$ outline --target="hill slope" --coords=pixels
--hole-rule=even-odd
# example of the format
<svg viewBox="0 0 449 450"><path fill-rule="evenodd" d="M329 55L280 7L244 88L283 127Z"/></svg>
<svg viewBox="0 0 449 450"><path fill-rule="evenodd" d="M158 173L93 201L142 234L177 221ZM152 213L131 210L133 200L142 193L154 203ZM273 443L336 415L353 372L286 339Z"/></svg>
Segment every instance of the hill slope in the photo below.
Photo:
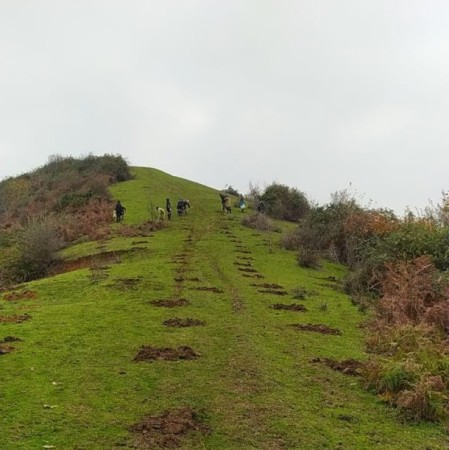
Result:
<svg viewBox="0 0 449 450"><path fill-rule="evenodd" d="M298 268L294 254L277 248L278 235L258 232L240 226L241 214L223 215L219 210L220 200L215 190L152 169L134 168L136 179L112 186L112 194L128 208L124 224L113 224L117 232L134 232L129 226L149 219L149 206L164 205L168 196L174 208L178 198L188 198L193 206L184 217L174 216L166 228L146 236L115 237L105 242L89 242L67 249L64 255L74 263L65 268L77 269L28 284L0 298L0 339L11 352L0 356L1 414L0 449L33 449L40 448L85 449L144 448L150 444L179 444L181 448L236 449L374 449L443 449L449 442L441 428L430 424L406 425L394 412L362 389L357 379L333 370L322 364L323 358L364 359L363 330L358 326L365 318L334 283L344 274L344 268L329 264L317 272ZM296 329L292 324L324 324L342 334L326 334ZM171 318L199 320L198 326L172 327L162 324ZM166 418L146 420L152 431L142 434L143 425L136 426L146 415L157 416L167 410ZM303 304L306 311L273 309L274 304ZM291 293L300 286L308 294L304 300L295 300ZM13 343L10 336L22 339Z"/></svg>

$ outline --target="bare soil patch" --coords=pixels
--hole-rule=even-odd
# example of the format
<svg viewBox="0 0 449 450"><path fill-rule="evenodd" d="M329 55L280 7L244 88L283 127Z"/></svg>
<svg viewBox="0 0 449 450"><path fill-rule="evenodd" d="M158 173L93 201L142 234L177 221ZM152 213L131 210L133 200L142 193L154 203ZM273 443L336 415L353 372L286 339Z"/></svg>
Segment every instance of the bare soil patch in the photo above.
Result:
<svg viewBox="0 0 449 450"><path fill-rule="evenodd" d="M164 411L160 416L146 416L138 423L129 428L136 436L137 448L177 448L181 446L185 438L192 433L199 432L205 434L210 432L209 427L202 421L201 414L188 407L184 407Z"/></svg>
<svg viewBox="0 0 449 450"><path fill-rule="evenodd" d="M350 359L339 361L329 358L319 358L319 357L311 360L312 363L320 363L324 364L333 370L335 370L347 375L356 376L360 376L362 367L363 367L363 363L354 359Z"/></svg>
<svg viewBox="0 0 449 450"><path fill-rule="evenodd" d="M27 320L31 319L31 316L27 314L22 314L24 315L6 316L0 316L0 322L3 323L21 323Z"/></svg>
<svg viewBox="0 0 449 450"><path fill-rule="evenodd" d="M246 267L252 267L251 262L243 262L245 263L239 262L238 261L233 263L233 264L237 266Z"/></svg>
<svg viewBox="0 0 449 450"><path fill-rule="evenodd" d="M243 272L252 273L257 273L257 270L253 269L255 268L239 267L238 270Z"/></svg>
<svg viewBox="0 0 449 450"><path fill-rule="evenodd" d="M163 299L153 300L148 303L152 304L153 306L160 307L172 307L185 306L190 304L191 303L187 300L182 298L178 299Z"/></svg>
<svg viewBox="0 0 449 450"><path fill-rule="evenodd" d="M130 278L117 278L108 286L114 289L123 290L129 290L136 289L138 285L142 282L143 278L144 277L134 277Z"/></svg>
<svg viewBox="0 0 449 450"><path fill-rule="evenodd" d="M223 290L216 287L206 287L203 286L199 287L191 288L198 291L203 291L217 293L221 293L225 292Z"/></svg>
<svg viewBox="0 0 449 450"><path fill-rule="evenodd" d="M21 340L20 338L13 336L5 336L0 342L0 344L15 342L20 342Z"/></svg>
<svg viewBox="0 0 449 450"><path fill-rule="evenodd" d="M282 296L287 295L288 293L287 291L274 289L261 289L263 290L258 290L259 293L270 294L272 294Z"/></svg>
<svg viewBox="0 0 449 450"><path fill-rule="evenodd" d="M173 319L164 320L163 325L171 327L186 327L201 326L205 325L205 322L197 319L189 318L171 318Z"/></svg>
<svg viewBox="0 0 449 450"><path fill-rule="evenodd" d="M299 311L303 311L303 312L307 311L307 309L304 305L300 304L281 304L277 303L270 306L270 308L277 310L282 310Z"/></svg>
<svg viewBox="0 0 449 450"><path fill-rule="evenodd" d="M317 332L323 334L336 335L340 335L342 334L340 330L338 329L332 328L322 324L292 324L291 326L298 330L299 331L308 331Z"/></svg>
<svg viewBox="0 0 449 450"><path fill-rule="evenodd" d="M0 342L0 356L3 355L10 353L13 351L14 351L14 347L7 345L1 344Z"/></svg>
<svg viewBox="0 0 449 450"><path fill-rule="evenodd" d="M37 296L37 292L29 290L25 290L21 291L15 291L3 294L3 298L8 301L17 301L27 299L36 299L38 295Z"/></svg>
<svg viewBox="0 0 449 450"><path fill-rule="evenodd" d="M177 348L170 348L168 347L160 348L142 345L135 357L134 356L134 361L139 362L144 361L167 360L167 361L184 360L190 360L197 359L200 355L196 352L189 346L181 346Z"/></svg>
<svg viewBox="0 0 449 450"><path fill-rule="evenodd" d="M263 275L258 273L254 274L247 274L246 273L242 274L243 277L252 278L256 278L261 279L266 278Z"/></svg>
<svg viewBox="0 0 449 450"><path fill-rule="evenodd" d="M60 274L94 266L104 265L114 263L120 263L121 261L120 256L138 251L144 251L144 248L135 248L131 249L104 252L92 255L88 255L74 260L61 261L55 265L51 272L52 275Z"/></svg>
<svg viewBox="0 0 449 450"><path fill-rule="evenodd" d="M251 286L264 288L269 289L274 289L283 290L284 288L284 287L278 284L272 283L252 283Z"/></svg>

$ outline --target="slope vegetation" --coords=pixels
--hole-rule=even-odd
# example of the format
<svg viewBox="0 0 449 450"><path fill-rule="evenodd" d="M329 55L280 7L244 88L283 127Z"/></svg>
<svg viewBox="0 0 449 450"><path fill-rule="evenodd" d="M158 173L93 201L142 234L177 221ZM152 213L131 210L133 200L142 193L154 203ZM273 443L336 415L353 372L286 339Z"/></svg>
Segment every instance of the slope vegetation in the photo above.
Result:
<svg viewBox="0 0 449 450"><path fill-rule="evenodd" d="M65 250L66 270L53 277L31 282L3 294L0 299L0 428L0 449L100 449L177 447L187 449L446 449L449 442L442 428L431 424L409 425L362 387L357 377L357 360L364 360L363 315L337 287L345 269L328 263L319 271L299 269L293 253L278 248L279 233L263 233L242 227L238 210L227 216L220 212L220 200L215 190L152 169L134 168L135 179L112 186L112 194L128 208L123 224L113 224L114 237L104 241L86 242ZM189 198L192 207L184 217L174 215L166 227L156 232L131 227L149 219L157 205L163 206L168 196L174 208L178 198Z"/></svg>

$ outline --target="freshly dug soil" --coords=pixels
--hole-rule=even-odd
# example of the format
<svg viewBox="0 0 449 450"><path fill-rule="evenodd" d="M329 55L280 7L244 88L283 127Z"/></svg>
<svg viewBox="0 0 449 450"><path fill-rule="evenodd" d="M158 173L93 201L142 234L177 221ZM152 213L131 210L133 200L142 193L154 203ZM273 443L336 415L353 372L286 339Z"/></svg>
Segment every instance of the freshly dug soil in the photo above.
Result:
<svg viewBox="0 0 449 450"><path fill-rule="evenodd" d="M254 274L247 274L246 273L242 274L243 277L252 278L256 278L261 279L266 278L263 275L258 273Z"/></svg>
<svg viewBox="0 0 449 450"><path fill-rule="evenodd" d="M205 322L197 319L187 318L174 318L172 319L164 320L163 325L173 327L184 327L201 326L205 325Z"/></svg>
<svg viewBox="0 0 449 450"><path fill-rule="evenodd" d="M7 316L0 316L0 322L5 323L20 323L25 321L31 319L31 316L27 314L23 314L25 315Z"/></svg>
<svg viewBox="0 0 449 450"><path fill-rule="evenodd" d="M225 292L221 289L214 287L206 287L203 286L199 287L191 288L198 291L214 292L215 293L221 293Z"/></svg>
<svg viewBox="0 0 449 450"><path fill-rule="evenodd" d="M12 336L5 336L0 342L0 344L5 343L16 342L20 342L21 340L20 338Z"/></svg>
<svg viewBox="0 0 449 450"><path fill-rule="evenodd" d="M315 358L310 361L313 363L320 363L324 364L333 370L339 371L347 375L356 376L361 376L361 368L363 367L363 363L354 359L350 359L339 361L333 359L327 358Z"/></svg>
<svg viewBox="0 0 449 450"><path fill-rule="evenodd" d="M246 267L251 267L251 263L249 262L243 262L245 263L239 262L238 261L233 263L233 264L237 266Z"/></svg>
<svg viewBox="0 0 449 450"><path fill-rule="evenodd" d="M338 329L331 328L325 325L321 324L292 324L291 326L298 330L299 331L308 331L317 332L323 334L336 335L340 335L342 334L340 330Z"/></svg>
<svg viewBox="0 0 449 450"><path fill-rule="evenodd" d="M3 355L7 354L13 351L14 349L15 348L11 346L7 346L0 344L0 356Z"/></svg>
<svg viewBox="0 0 449 450"><path fill-rule="evenodd" d="M153 300L148 303L152 304L153 306L160 307L173 307L184 306L189 305L189 301L185 299L181 298L182 299L163 299Z"/></svg>
<svg viewBox="0 0 449 450"><path fill-rule="evenodd" d="M277 284L263 283L252 283L251 286L264 288L269 289L279 289L283 290L285 288L282 286Z"/></svg>
<svg viewBox="0 0 449 450"><path fill-rule="evenodd" d="M253 269L254 268L243 267L239 267L238 270L243 272L252 273L257 273L257 270Z"/></svg>
<svg viewBox="0 0 449 450"><path fill-rule="evenodd" d="M36 299L37 297L37 292L29 290L24 290L22 291L15 291L7 293L6 292L3 296L4 300L11 301L16 301L26 299Z"/></svg>
<svg viewBox="0 0 449 450"><path fill-rule="evenodd" d="M258 290L259 293L272 294L281 296L289 294L288 293L288 292L283 290L269 289L261 289L263 290Z"/></svg>
<svg viewBox="0 0 449 450"><path fill-rule="evenodd" d="M269 307L276 310L282 310L299 311L303 311L303 312L307 311L307 309L304 305L300 304L281 304L277 303L279 304L274 304Z"/></svg>
<svg viewBox="0 0 449 450"><path fill-rule="evenodd" d="M142 283L142 277L135 277L133 278L118 278L113 281L114 282L109 285L109 287L120 290L128 290L137 288L138 284Z"/></svg>
<svg viewBox="0 0 449 450"><path fill-rule="evenodd" d="M113 263L119 263L121 255L132 253L138 251L144 251L142 247L137 249L133 249L101 252L101 253L85 256L75 260L60 261L52 270L50 274L54 275L64 273L94 266L103 265Z"/></svg>
<svg viewBox="0 0 449 450"><path fill-rule="evenodd" d="M186 278L186 281L193 282L201 282L200 278L196 277L189 277L191 278Z"/></svg>
<svg viewBox="0 0 449 450"><path fill-rule="evenodd" d="M200 414L189 407L183 407L164 411L160 416L146 416L138 423L132 426L129 430L135 433L136 437L137 448L143 449L158 448L177 448L181 446L185 437L194 432L198 432L206 434L210 432L209 427L202 422Z"/></svg>
<svg viewBox="0 0 449 450"><path fill-rule="evenodd" d="M194 351L191 347L185 346L181 346L176 349L174 348L158 348L150 346L141 346L136 356L134 357L134 361L138 362L143 361L168 360L168 361L183 360L190 360L197 359L200 355Z"/></svg>

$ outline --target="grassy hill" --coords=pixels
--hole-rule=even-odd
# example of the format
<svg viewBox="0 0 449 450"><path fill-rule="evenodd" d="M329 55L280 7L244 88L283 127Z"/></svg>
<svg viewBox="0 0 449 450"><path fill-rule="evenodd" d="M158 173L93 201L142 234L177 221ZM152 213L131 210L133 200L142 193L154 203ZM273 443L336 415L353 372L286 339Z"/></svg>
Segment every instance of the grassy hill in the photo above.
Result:
<svg viewBox="0 0 449 450"><path fill-rule="evenodd" d="M112 224L115 233L110 240L80 243L63 251L67 262L64 273L22 285L0 297L0 340L5 354L0 354L0 449L130 449L179 444L184 449L443 449L449 447L449 440L441 426L430 424L409 424L376 397L364 390L358 378L329 368L324 358L365 360L362 324L365 317L338 288L338 281L344 274L344 267L326 263L319 271L298 268L294 254L277 246L281 234L259 232L240 225L241 213L236 210L230 215L221 214L218 193L212 189L153 169L134 168L135 179L112 186L112 195L127 207L124 224ZM133 227L149 219L157 205L164 206L168 196L175 210L177 198L188 198L193 206L183 218L175 214L164 229L139 236ZM330 334L302 330L293 324L319 324L329 326ZM163 323L171 319L195 319L194 326L168 326ZM276 305L304 305L305 311L272 308ZM152 432L142 433L144 416ZM301 293L304 299L294 299L294 292Z"/></svg>

